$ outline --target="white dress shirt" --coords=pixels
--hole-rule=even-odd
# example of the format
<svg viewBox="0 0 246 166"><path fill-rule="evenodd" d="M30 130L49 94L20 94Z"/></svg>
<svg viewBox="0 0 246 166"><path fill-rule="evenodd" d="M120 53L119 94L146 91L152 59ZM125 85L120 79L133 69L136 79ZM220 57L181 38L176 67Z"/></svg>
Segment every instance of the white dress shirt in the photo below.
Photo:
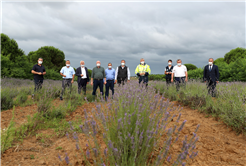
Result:
<svg viewBox="0 0 246 166"><path fill-rule="evenodd" d="M87 78L85 67L81 67L81 71L83 75L81 78L83 79Z"/></svg>

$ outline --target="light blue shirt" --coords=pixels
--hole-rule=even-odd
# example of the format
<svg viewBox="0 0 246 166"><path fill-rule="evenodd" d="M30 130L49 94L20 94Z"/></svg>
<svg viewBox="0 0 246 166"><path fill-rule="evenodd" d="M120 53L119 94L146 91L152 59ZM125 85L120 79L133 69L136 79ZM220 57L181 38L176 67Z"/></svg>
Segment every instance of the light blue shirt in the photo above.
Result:
<svg viewBox="0 0 246 166"><path fill-rule="evenodd" d="M115 78L115 69L112 68L110 69L107 68L105 71L106 76L106 80L114 80Z"/></svg>
<svg viewBox="0 0 246 166"><path fill-rule="evenodd" d="M72 79L74 74L75 74L75 72L74 68L70 66L68 69L65 65L63 68L62 66L62 70L61 68L60 73L62 73L62 74L67 76L62 78L66 79Z"/></svg>

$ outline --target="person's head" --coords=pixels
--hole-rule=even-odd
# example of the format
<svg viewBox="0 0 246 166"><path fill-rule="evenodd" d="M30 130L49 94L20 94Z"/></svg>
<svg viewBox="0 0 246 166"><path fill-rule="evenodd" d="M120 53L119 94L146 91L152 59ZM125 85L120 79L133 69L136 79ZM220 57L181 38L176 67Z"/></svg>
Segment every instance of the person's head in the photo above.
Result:
<svg viewBox="0 0 246 166"><path fill-rule="evenodd" d="M84 63L85 65L84 61L80 61L81 68L82 67L84 67Z"/></svg>
<svg viewBox="0 0 246 166"><path fill-rule="evenodd" d="M125 60L121 60L121 66L125 66Z"/></svg>
<svg viewBox="0 0 246 166"><path fill-rule="evenodd" d="M214 61L214 59L213 58L209 58L209 65L212 65Z"/></svg>
<svg viewBox="0 0 246 166"><path fill-rule="evenodd" d="M112 63L108 63L108 68L111 69L112 67Z"/></svg>
<svg viewBox="0 0 246 166"><path fill-rule="evenodd" d="M97 67L100 67L101 63L102 62L98 61L96 63Z"/></svg>
<svg viewBox="0 0 246 166"><path fill-rule="evenodd" d="M70 65L70 61L68 60L66 60L66 65L69 69Z"/></svg>
<svg viewBox="0 0 246 166"><path fill-rule="evenodd" d="M168 65L171 65L172 64L172 60L170 58L168 61Z"/></svg>
<svg viewBox="0 0 246 166"><path fill-rule="evenodd" d="M40 66L43 62L43 58L39 57L41 58L38 58L38 64L40 64Z"/></svg>
<svg viewBox="0 0 246 166"><path fill-rule="evenodd" d="M145 62L143 57L142 59L141 57L140 62L143 66Z"/></svg>
<svg viewBox="0 0 246 166"><path fill-rule="evenodd" d="M181 66L182 62L181 59L178 59L177 61L177 65L180 66Z"/></svg>

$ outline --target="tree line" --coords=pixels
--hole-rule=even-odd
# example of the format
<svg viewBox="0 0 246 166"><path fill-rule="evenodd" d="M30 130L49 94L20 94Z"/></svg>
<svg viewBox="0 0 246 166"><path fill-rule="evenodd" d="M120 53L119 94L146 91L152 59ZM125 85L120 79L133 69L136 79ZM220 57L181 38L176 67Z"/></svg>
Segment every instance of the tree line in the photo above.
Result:
<svg viewBox="0 0 246 166"><path fill-rule="evenodd" d="M45 79L59 80L63 79L62 78L59 73L60 69L65 65L65 56L64 52L59 49L52 46L45 46L38 49L39 50L29 52L28 55L25 55L24 51L18 47L18 43L14 39L10 39L6 34L1 33L1 77L9 77L29 79L33 79L33 75L31 72L33 65L37 63L37 59L41 56L44 60L43 65L45 66L47 74L45 75ZM214 64L218 66L220 75L220 81L246 81L246 48L238 48L233 49L225 54L223 58L219 58L214 61ZM203 79L203 68L198 68L192 64L183 64L187 67L188 73L188 77L191 79ZM162 74L151 74L149 77L150 80L164 80L166 75ZM89 70L89 77L91 73L91 70Z"/></svg>

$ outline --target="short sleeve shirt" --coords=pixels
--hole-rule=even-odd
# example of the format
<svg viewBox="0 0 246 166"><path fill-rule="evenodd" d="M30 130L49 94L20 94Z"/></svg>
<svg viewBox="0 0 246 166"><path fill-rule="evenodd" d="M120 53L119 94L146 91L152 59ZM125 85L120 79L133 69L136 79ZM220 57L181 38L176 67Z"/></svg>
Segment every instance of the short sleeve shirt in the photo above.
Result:
<svg viewBox="0 0 246 166"><path fill-rule="evenodd" d="M33 70L36 72L41 72L41 73L45 72L45 67L43 65L39 66L38 64L35 64L32 69ZM43 80L43 78L44 80L43 75L34 74L34 79Z"/></svg>
<svg viewBox="0 0 246 166"><path fill-rule="evenodd" d="M62 70L61 68L60 73L62 73L62 74L67 76L62 78L66 79L72 79L74 74L75 74L75 72L74 68L70 66L68 69L65 65L63 68L62 66Z"/></svg>
<svg viewBox="0 0 246 166"><path fill-rule="evenodd" d="M176 67L175 65L173 69L174 77L185 77L185 75L186 77L185 72L187 72L187 70L186 66L182 65L179 67L177 64Z"/></svg>

